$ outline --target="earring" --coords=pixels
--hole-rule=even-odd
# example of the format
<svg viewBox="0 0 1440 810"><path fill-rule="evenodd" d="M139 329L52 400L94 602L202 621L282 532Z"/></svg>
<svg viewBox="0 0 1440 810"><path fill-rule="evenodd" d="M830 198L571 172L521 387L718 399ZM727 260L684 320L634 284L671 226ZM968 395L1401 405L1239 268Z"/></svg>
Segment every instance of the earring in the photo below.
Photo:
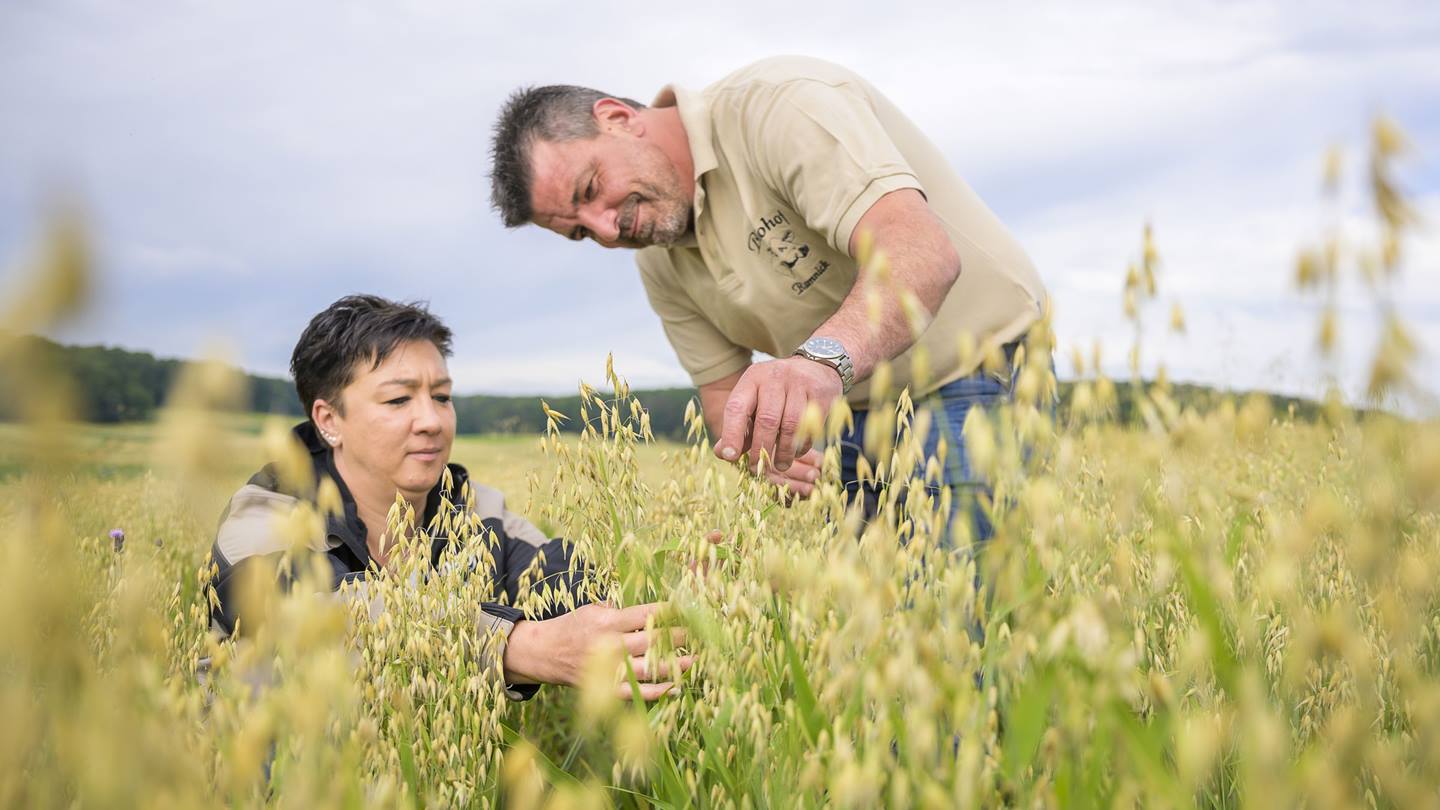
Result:
<svg viewBox="0 0 1440 810"><path fill-rule="evenodd" d="M322 432L321 435L331 446L338 446L341 437L326 432Z"/></svg>

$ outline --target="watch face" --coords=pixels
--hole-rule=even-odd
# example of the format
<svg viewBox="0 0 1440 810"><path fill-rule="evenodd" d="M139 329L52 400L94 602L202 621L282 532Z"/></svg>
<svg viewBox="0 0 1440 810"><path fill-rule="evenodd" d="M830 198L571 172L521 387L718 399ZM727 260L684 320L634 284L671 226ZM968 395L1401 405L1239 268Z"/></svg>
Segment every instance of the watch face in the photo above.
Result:
<svg viewBox="0 0 1440 810"><path fill-rule="evenodd" d="M804 347L806 351L819 357L837 358L846 354L844 347L839 341L832 338L818 337L806 341Z"/></svg>

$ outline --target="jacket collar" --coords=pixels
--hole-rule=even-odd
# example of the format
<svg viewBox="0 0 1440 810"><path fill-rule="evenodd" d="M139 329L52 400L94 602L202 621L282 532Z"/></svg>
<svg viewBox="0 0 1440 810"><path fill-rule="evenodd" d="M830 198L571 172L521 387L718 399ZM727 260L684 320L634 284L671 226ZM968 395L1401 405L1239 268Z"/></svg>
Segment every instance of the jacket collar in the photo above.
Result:
<svg viewBox="0 0 1440 810"><path fill-rule="evenodd" d="M345 545L360 562L362 570L369 567L370 556L366 542L367 528L359 516L354 497L335 465L333 448L321 439L313 423L308 420L293 427L292 433L310 454L314 475L317 482L327 477L334 481L341 497L343 514L326 514L326 533L332 539L338 540Z"/></svg>

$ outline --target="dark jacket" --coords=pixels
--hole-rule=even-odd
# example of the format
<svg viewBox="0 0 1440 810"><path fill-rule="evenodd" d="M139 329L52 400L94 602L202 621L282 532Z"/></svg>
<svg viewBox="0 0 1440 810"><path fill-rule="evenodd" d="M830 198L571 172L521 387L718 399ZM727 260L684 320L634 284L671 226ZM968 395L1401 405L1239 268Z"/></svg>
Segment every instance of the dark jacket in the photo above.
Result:
<svg viewBox="0 0 1440 810"><path fill-rule="evenodd" d="M275 531L275 518L286 515L300 503L302 496L284 490L274 463L257 472L231 499L221 517L211 555L215 573L211 581L219 604L212 603L210 614L212 630L227 637L236 631L238 584L249 566L262 565L277 573L283 588L294 581L288 570L277 565L290 542ZM460 502L459 494L467 483L473 495L474 511L483 526L477 538L492 530L498 543L492 548L494 593L480 606L484 617L476 632L494 631L503 636L496 655L503 655L503 639L524 614L514 607L521 578L539 553L545 554L540 572L549 585L574 589L576 579L569 572L571 546L560 539L551 539L524 518L505 509L502 493L469 480L464 466L448 464L452 480L451 502ZM366 541L367 528L358 515L354 498L336 469L332 449L320 439L309 421L295 427L294 434L309 451L316 482L328 476L337 485L343 505L343 515L328 515L323 548L331 570L331 590L337 590L342 583L362 581L370 574L371 559ZM424 515L415 525L426 528L440 507L442 483L437 483L428 496ZM450 541L438 531L431 539L431 566L438 564ZM507 689L514 698L530 697L535 688L513 687ZM532 618L545 619L562 611L558 610Z"/></svg>

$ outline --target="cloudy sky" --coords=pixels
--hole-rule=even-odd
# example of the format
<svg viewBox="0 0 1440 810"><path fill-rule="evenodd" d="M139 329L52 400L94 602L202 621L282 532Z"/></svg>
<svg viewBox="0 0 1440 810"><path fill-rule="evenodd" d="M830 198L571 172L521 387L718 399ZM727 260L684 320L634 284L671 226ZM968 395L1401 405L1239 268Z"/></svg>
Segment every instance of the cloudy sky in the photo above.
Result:
<svg viewBox="0 0 1440 810"><path fill-rule="evenodd" d="M1009 11L996 4L885 4L855 2L684 4L663 15L650 3L481 4L466 2L206 2L7 0L0 4L0 265L0 295L33 242L45 202L57 187L79 191L93 220L102 276L91 311L52 335L189 357L220 340L252 371L282 375L294 340L308 317L342 294L360 291L427 300L458 332L454 370L462 392L552 393L601 377L606 350L637 387L686 383L644 298L630 255L563 241L538 230L505 231L489 211L486 190L488 128L504 96L523 83L576 82L647 100L666 82L698 88L757 57L795 52L842 62L866 76L919 123L1029 249L1056 301L1062 377L1072 372L1067 349L1102 342L1110 371L1122 375L1132 331L1119 314L1124 267L1138 253L1143 223L1153 222L1162 259L1161 300L1148 311L1147 365L1163 359L1174 378L1314 394L1326 376L1313 351L1317 303L1294 292L1292 267L1296 249L1334 227L1361 243L1370 219L1362 184L1368 123L1380 111L1398 120L1416 149L1400 175L1426 222L1409 243L1403 279L1388 292L1425 348L1419 375L1434 391L1440 368L1440 3L1059 3ZM1364 286L1344 288L1342 380L1352 391L1362 385L1377 310ZM1338 204L1320 197L1321 158L1332 143L1344 146L1351 183ZM1181 302L1190 328L1182 338L1164 333L1171 301Z"/></svg>

